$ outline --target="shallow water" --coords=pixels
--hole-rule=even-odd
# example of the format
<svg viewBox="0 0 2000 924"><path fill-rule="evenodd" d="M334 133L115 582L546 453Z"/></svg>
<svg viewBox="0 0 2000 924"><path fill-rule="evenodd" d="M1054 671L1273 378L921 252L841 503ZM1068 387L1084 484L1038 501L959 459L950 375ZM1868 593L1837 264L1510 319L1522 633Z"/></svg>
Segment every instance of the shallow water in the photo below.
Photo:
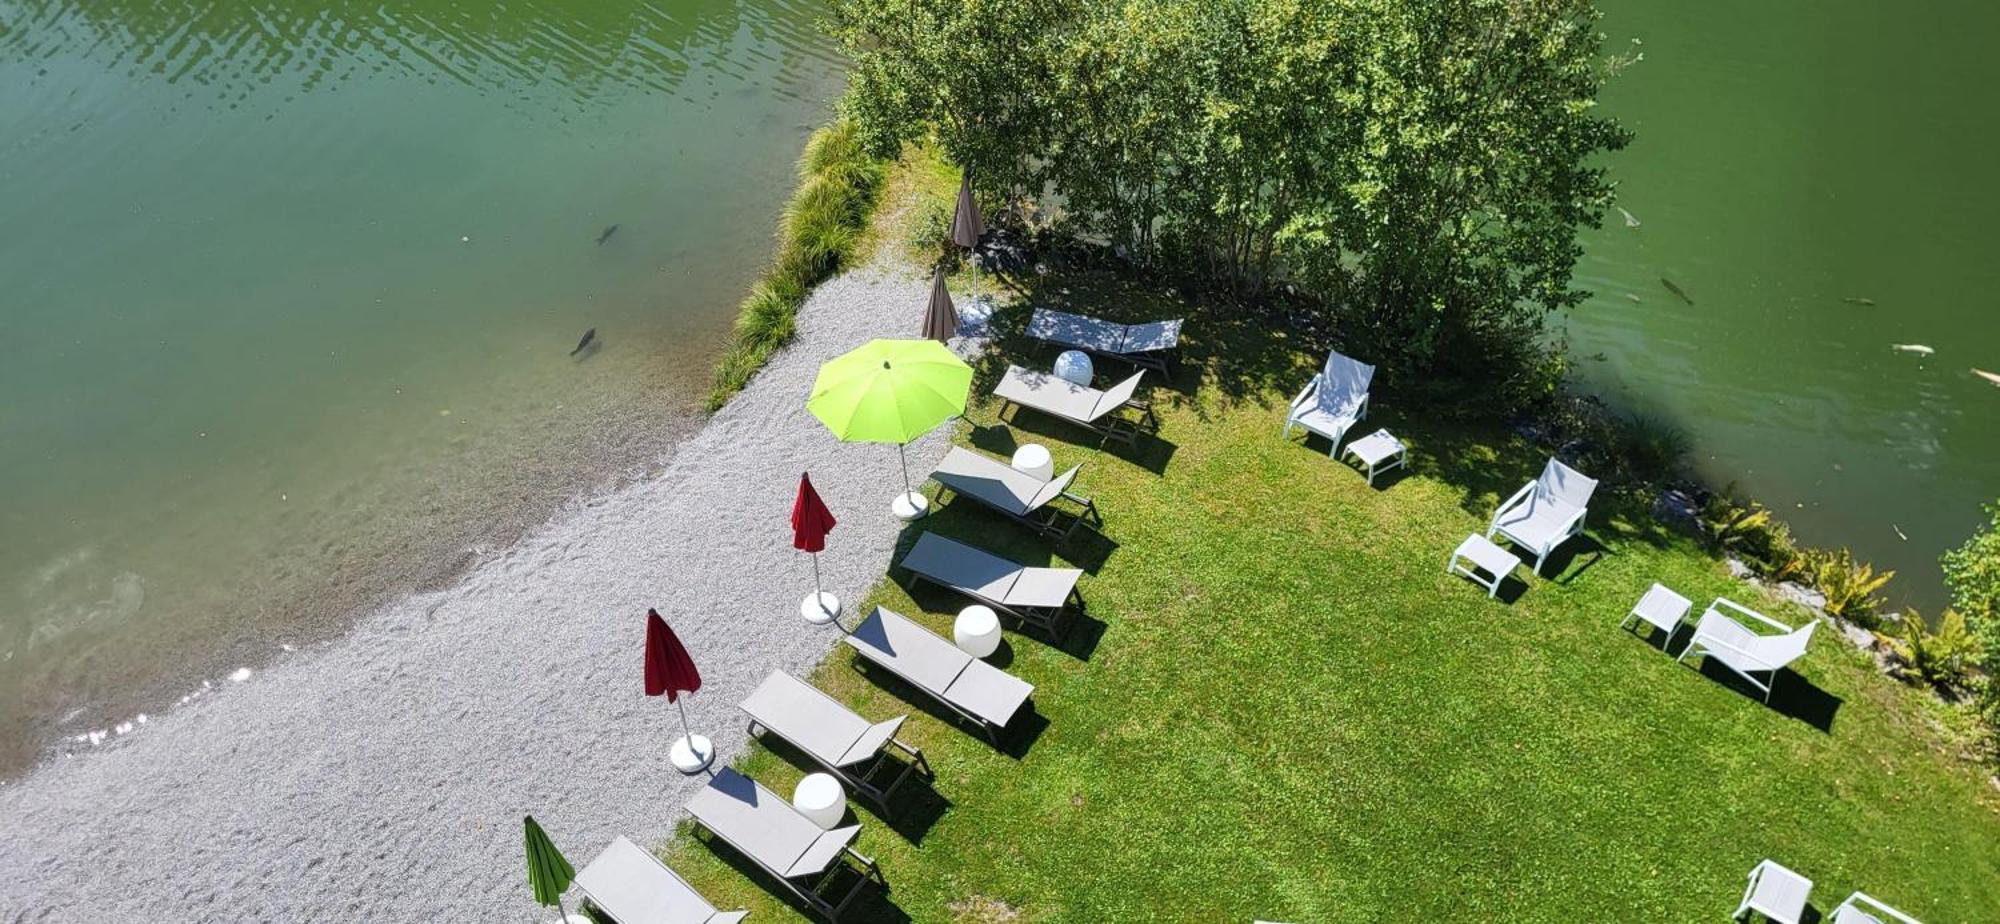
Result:
<svg viewBox="0 0 2000 924"><path fill-rule="evenodd" d="M836 91L842 65L816 27L819 5L791 0L677 0L669 4L517 3L76 3L0 0L0 281L0 538L0 768L17 769L51 738L83 736L339 630L359 606L451 579L479 549L533 525L580 489L658 461L689 422L736 301L763 261L799 146ZM568 355L592 327L594 346Z"/></svg>
<svg viewBox="0 0 2000 924"><path fill-rule="evenodd" d="M1588 235L1579 281L1598 295L1566 323L1583 378L1620 405L1668 417L1691 433L1703 474L1720 485L1732 480L1776 509L1808 544L1851 545L1859 556L1899 572L1887 595L1934 614L1944 600L1937 554L1962 542L1984 518L1979 506L2000 496L2000 392L1971 369L2000 370L2000 180L1991 163L2000 132L1992 103L2000 65L1985 46L2000 29L2000 8L1959 0L1918 9L1856 1L1650 4L1609 0L1604 24L1610 49L1645 53L1605 93L1606 108L1638 133L1634 145L1609 160L1636 228L1614 209L1602 230ZM1932 355L1894 350L1893 343L1931 346ZM1692 303L1673 294L1661 280L1679 285Z"/></svg>

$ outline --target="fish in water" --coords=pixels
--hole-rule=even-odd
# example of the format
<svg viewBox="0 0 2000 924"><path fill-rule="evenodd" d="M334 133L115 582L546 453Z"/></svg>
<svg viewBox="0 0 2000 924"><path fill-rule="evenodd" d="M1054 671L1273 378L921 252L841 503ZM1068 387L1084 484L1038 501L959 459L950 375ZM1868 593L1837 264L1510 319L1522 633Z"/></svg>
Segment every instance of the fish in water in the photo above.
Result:
<svg viewBox="0 0 2000 924"><path fill-rule="evenodd" d="M601 245L611 238L620 227L620 225L615 223L604 229L596 240L597 245Z"/></svg>
<svg viewBox="0 0 2000 924"><path fill-rule="evenodd" d="M1997 386L2000 386L2000 374L1999 374L1975 368L1970 370L1977 376Z"/></svg>
<svg viewBox="0 0 2000 924"><path fill-rule="evenodd" d="M1666 277L1661 277L1660 280L1664 287L1672 294L1691 306L1695 303L1692 300L1682 288Z"/></svg>
<svg viewBox="0 0 2000 924"><path fill-rule="evenodd" d="M569 356L575 356L593 343L596 337L596 331L594 327L587 330Z"/></svg>
<svg viewBox="0 0 2000 924"><path fill-rule="evenodd" d="M1897 351L1927 356L1934 354L1935 350L1929 346L1921 344L1892 344L1892 348Z"/></svg>
<svg viewBox="0 0 2000 924"><path fill-rule="evenodd" d="M1618 211L1622 214L1626 228L1639 228L1642 224L1634 215L1622 207L1618 207Z"/></svg>
<svg viewBox="0 0 2000 924"><path fill-rule="evenodd" d="M1641 297L1634 293L1625 293L1625 298L1634 303L1642 303Z"/></svg>
<svg viewBox="0 0 2000 924"><path fill-rule="evenodd" d="M1848 304L1866 307L1872 307L1876 305L1875 301L1871 299L1863 297L1846 297L1841 300Z"/></svg>

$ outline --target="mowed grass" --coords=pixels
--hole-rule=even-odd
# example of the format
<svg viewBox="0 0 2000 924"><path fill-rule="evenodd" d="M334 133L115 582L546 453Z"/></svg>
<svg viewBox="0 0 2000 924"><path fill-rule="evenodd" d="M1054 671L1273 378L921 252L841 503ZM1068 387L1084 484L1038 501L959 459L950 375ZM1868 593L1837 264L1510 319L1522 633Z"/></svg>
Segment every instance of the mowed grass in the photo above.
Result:
<svg viewBox="0 0 2000 924"><path fill-rule="evenodd" d="M1017 721L999 751L899 682L859 671L843 646L810 679L870 719L911 713L902 737L922 748L937 777L899 792L893 817L854 800L860 851L877 858L890 886L852 908L847 919L941 921L1721 920L1736 904L1748 869L1770 856L1816 880L1812 903L1822 913L1859 888L1930 922L1994 921L2000 899L2000 797L1976 769L1945 754L1923 719L1917 693L1883 677L1826 626L1769 707L1721 671L1677 664L1647 634L1620 631L1618 621L1655 579L1698 602L1724 594L1796 624L1804 612L1763 596L1649 517L1642 501L1600 492L1586 541L1495 600L1443 568L1447 554L1546 458L1494 426L1444 425L1398 407L1392 384L1378 387L1375 414L1356 434L1386 425L1412 444L1413 467L1369 487L1355 470L1327 458L1323 440L1279 439L1284 403L1321 352L1256 319L1195 315L1173 385L1153 389L1163 426L1136 449L1099 451L1090 435L1025 410L1001 422L992 403L972 408L960 441L1000 456L1025 441L1049 445L1059 466L1085 463L1078 487L1104 511L1102 539L1085 532L1060 550L961 498L905 532L940 531L1033 564L1076 562L1089 610L1063 646L1013 632L993 662L1035 684L1034 715ZM668 850L670 862L722 908L749 907L756 921L796 920L801 912L724 844L691 831ZM884 581L845 617L849 625L876 603L918 618L947 637L961 597ZM1128 318L1189 309L1132 291L1094 298L1065 280L1030 295ZM784 747L757 747L741 767L783 797L814 765ZM976 394L1028 346L1013 340L983 368Z"/></svg>

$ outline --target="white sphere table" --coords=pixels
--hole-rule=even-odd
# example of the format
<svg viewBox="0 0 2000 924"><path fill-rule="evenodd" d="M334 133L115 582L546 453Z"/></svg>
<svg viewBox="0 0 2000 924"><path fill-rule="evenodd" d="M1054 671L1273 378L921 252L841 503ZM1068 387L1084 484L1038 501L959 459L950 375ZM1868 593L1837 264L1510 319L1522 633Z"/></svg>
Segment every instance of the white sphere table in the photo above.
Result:
<svg viewBox="0 0 2000 924"><path fill-rule="evenodd" d="M1053 375L1078 385L1086 387L1090 385L1094 371L1092 361L1086 353L1075 350L1067 350L1057 356L1052 368Z"/></svg>
<svg viewBox="0 0 2000 924"><path fill-rule="evenodd" d="M684 736L675 741L670 750L670 760L681 773L690 775L706 769L712 761L715 752L711 741L704 736L698 735Z"/></svg>
<svg viewBox="0 0 2000 924"><path fill-rule="evenodd" d="M824 830L832 830L844 819L846 807L846 799L844 791L836 778L827 773L811 773L802 778L795 788L792 800L794 807Z"/></svg>
<svg viewBox="0 0 2000 924"><path fill-rule="evenodd" d="M976 658L984 658L996 652L1001 638L1001 627L995 611L983 605L972 605L961 610L954 622L953 637L956 646Z"/></svg>
<svg viewBox="0 0 2000 924"><path fill-rule="evenodd" d="M1041 480L1046 481L1053 477L1054 469L1052 458L1047 448L1041 445L1031 443L1023 445L1016 450L1011 459L1011 467L1018 471L1034 476Z"/></svg>

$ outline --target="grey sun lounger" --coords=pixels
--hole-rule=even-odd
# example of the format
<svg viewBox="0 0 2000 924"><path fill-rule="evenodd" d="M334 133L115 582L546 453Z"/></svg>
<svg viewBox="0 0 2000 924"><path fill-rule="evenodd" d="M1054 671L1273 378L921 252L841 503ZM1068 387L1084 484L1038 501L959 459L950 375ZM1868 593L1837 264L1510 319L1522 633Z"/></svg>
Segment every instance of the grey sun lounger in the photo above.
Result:
<svg viewBox="0 0 2000 924"><path fill-rule="evenodd" d="M876 862L853 851L851 846L861 829L860 824L824 830L783 799L730 767L715 772L708 784L687 803L686 810L702 826L770 874L804 902L833 921L871 880L882 881ZM830 900L820 892L845 866L843 857L855 860L860 877L838 900Z"/></svg>
<svg viewBox="0 0 2000 924"><path fill-rule="evenodd" d="M939 485L938 501L946 491L972 499L1058 540L1067 538L1086 522L1101 526L1101 518L1090 498L1068 493L1081 467L1076 465L1047 482L1015 469L1006 462L959 447L953 447L928 478ZM1065 527L1061 522L1066 516L1053 506L1058 499L1066 500L1080 507Z"/></svg>
<svg viewBox="0 0 2000 924"><path fill-rule="evenodd" d="M1081 349L1091 353L1119 359L1167 374L1167 352L1176 348L1183 319L1178 319L1131 325L1119 324L1096 318L1048 309L1036 309L1026 330L1030 337L1052 344Z"/></svg>
<svg viewBox="0 0 2000 924"><path fill-rule="evenodd" d="M748 911L721 912L654 855L620 835L576 876L574 883L597 909L619 924L734 924L747 917Z"/></svg>
<svg viewBox="0 0 2000 924"><path fill-rule="evenodd" d="M1034 686L967 654L948 641L899 614L879 606L843 641L870 663L878 665L939 700L944 705L980 726L991 742L998 746L998 732L1005 728L1031 695Z"/></svg>
<svg viewBox="0 0 2000 924"><path fill-rule="evenodd" d="M900 564L915 577L955 591L1015 617L1060 639L1064 612L1073 602L1078 610L1083 603L1075 588L1083 572L1079 569L1024 566L993 553L929 531L921 535Z"/></svg>
<svg viewBox="0 0 2000 924"><path fill-rule="evenodd" d="M1135 394L1145 373L1143 369L1105 391L1074 383L1053 374L1011 365L992 393L1003 400L1002 415L1010 404L1027 407L1101 433L1106 440L1116 439L1134 445L1142 424L1159 425L1150 403L1136 398ZM1119 413L1128 408L1138 411L1141 418L1135 422Z"/></svg>
<svg viewBox="0 0 2000 924"><path fill-rule="evenodd" d="M781 670L775 671L741 703L753 734L762 729L783 739L888 811L889 796L920 766L930 773L921 751L894 738L907 715L873 724L807 683ZM901 750L911 759L880 786L872 778L884 765L895 765L884 758L889 745Z"/></svg>

